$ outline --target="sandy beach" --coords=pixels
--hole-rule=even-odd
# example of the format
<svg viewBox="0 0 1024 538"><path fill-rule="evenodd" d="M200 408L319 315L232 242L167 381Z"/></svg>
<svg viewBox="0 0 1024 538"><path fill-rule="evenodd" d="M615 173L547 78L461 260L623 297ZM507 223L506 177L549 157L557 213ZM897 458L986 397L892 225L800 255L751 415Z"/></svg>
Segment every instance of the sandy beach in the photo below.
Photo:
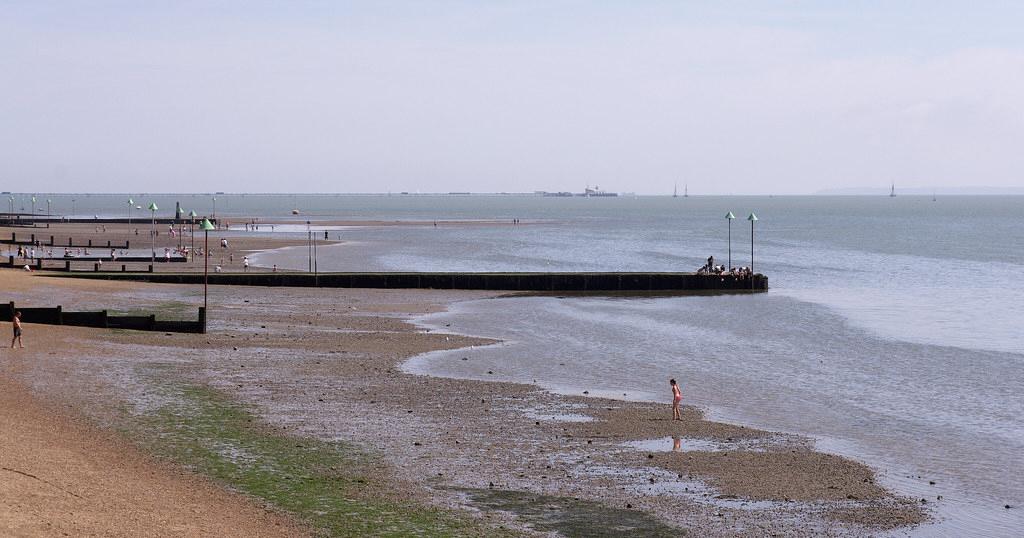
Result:
<svg viewBox="0 0 1024 538"><path fill-rule="evenodd" d="M530 385L437 378L406 374L399 369L405 359L427 351L487 344L489 340L422 330L407 321L414 315L437 311L456 301L493 297L485 292L212 288L209 335L189 335L25 325L28 349L3 351L4 421L25 434L8 437L4 453L34 452L35 466L13 458L5 467L22 468L47 480L7 481L3 525L26 535L38 535L44 520L73 529L81 517L48 511L45 495L54 495L52 483L80 495L73 473L39 474L44 462L61 456L31 451L42 434L62 452L126 462L147 470L109 476L111 489L163 490L162 481L205 484L196 490L229 506L208 511L214 520L194 523L199 534L219 523L215 515L258 513L248 534L301 532L303 524L336 535L341 527L231 474L280 455L279 446L263 456L250 454L262 441L288 439L289 449L309 443L335 454L358 454L359 465L343 466L361 477L327 475L353 485L347 495L369 506L397 506L399 524L421 529L418 519L402 515L430 511L430 521L444 521L444 532L430 526L426 532L470 535L499 532L589 535L618 524L619 531L668 536L682 529L708 536L787 534L863 535L920 523L929 517L920 499L899 498L876 484L873 470L855 461L815 451L809 439L705 420L697 406L684 406L683 422L672 422L669 405L550 394ZM202 300L200 287L54 279L17 271L0 272L7 299L26 306L150 309L163 317L190 313ZM170 443L210 401L260 427L237 438L186 431L187 445ZM151 518L154 534L171 534L173 516L191 514L193 500L182 498L162 503L167 515ZM133 535L130 513L113 512L106 520L112 534ZM74 511L121 509L147 512L144 495L128 495L139 502L107 503ZM69 427L75 435L31 431L29 426L49 420ZM264 505L290 514L291 523L265 512ZM83 451L78 438L101 444ZM153 476L151 483L130 483L137 476ZM255 240L247 248L280 246ZM272 474L271 484L290 479Z"/></svg>

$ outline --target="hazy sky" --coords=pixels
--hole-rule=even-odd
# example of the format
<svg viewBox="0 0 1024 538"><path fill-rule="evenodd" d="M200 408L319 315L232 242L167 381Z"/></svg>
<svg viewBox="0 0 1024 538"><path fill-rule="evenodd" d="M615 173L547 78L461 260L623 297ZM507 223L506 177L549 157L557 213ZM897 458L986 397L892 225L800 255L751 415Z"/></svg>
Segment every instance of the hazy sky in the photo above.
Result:
<svg viewBox="0 0 1024 538"><path fill-rule="evenodd" d="M694 193L808 193L824 188L963 185L1024 186L1024 3L919 1L779 2L607 2L541 1L537 2L145 1L48 2L0 0L0 191L328 191L333 192L582 190L586 183L619 192L668 193L676 180Z"/></svg>

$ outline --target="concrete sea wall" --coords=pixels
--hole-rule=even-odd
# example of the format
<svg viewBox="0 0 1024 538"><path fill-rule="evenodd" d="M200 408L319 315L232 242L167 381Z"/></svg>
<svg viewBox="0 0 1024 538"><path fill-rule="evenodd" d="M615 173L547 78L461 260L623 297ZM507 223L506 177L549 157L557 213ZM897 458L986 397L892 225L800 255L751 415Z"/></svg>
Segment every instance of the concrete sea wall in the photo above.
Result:
<svg viewBox="0 0 1024 538"><path fill-rule="evenodd" d="M208 277L210 285L403 289L448 289L559 292L765 292L769 288L766 275L757 274L747 278L740 278L729 275L708 275L692 273L644 272L560 272L526 273L406 272L372 273L325 273L319 274L283 272L248 272L244 273L210 273ZM202 284L204 275L197 273L126 273L85 272L66 274L74 277L146 281L159 283Z"/></svg>

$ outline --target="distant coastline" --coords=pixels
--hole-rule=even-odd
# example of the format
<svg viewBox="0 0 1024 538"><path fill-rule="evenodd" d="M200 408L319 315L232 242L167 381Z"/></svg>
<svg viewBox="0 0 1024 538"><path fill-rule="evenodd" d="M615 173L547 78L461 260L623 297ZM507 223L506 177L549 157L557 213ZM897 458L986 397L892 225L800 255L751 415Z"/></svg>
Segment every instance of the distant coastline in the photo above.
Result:
<svg viewBox="0 0 1024 538"><path fill-rule="evenodd" d="M895 190L898 195L920 196L979 195L1024 195L1024 187L1009 187L969 186L933 188L934 187L915 187L901 188L897 185ZM873 195L884 196L890 193L890 188L884 186L877 188L847 188L825 189L814 192L813 195Z"/></svg>

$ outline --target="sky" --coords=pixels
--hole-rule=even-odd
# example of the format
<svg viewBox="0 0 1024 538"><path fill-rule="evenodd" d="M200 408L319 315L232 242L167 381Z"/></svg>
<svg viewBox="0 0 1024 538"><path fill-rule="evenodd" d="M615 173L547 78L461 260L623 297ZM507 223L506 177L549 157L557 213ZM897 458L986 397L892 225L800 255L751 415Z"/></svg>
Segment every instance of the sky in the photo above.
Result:
<svg viewBox="0 0 1024 538"><path fill-rule="evenodd" d="M588 185L611 191L662 195L687 186L691 194L803 194L832 189L886 189L893 182L904 188L1024 187L1024 3L923 1L773 2L638 1L394 2L215 0L49 2L0 0L0 190L19 192L480 192L581 191Z"/></svg>

